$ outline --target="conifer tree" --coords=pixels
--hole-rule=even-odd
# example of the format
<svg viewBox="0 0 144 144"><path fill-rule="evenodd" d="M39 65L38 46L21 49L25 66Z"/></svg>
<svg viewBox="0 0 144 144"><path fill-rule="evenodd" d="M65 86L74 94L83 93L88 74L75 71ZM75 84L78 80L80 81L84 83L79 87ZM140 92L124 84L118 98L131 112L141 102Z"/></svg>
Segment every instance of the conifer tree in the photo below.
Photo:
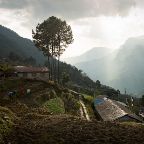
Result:
<svg viewBox="0 0 144 144"><path fill-rule="evenodd" d="M40 24L37 25L35 32L32 29L32 35L34 40L33 40L35 44L39 49L43 51L44 55L48 56L48 66L51 72L51 75L49 75L49 78L52 78L54 74L55 76L56 70L55 66L57 66L57 72L58 70L57 78L59 82L59 63L60 57L68 46L70 44L73 42L73 36L72 31L70 25L67 24L66 21L64 21L56 17L52 16ZM56 60L53 59L57 59L58 60L58 64L55 64ZM50 64L50 60L51 58L51 62Z"/></svg>

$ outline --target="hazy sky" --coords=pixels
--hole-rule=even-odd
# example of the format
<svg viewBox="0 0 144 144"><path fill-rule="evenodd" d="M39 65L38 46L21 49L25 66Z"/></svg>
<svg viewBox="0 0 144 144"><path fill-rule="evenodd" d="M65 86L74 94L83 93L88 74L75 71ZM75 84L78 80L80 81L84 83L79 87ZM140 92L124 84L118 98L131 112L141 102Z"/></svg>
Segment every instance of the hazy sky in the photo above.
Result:
<svg viewBox="0 0 144 144"><path fill-rule="evenodd" d="M66 57L78 55L94 47L99 47L101 46L115 49L120 47L124 42L126 40L130 37L135 37L139 36L144 35L144 0L0 0L0 24L12 29L13 30L23 37L30 38L31 40L31 30L34 29L38 22L40 23L44 20L53 15L63 19L67 21L67 23L71 25L73 32L75 40L73 44L68 47L66 52L65 52L63 57Z"/></svg>

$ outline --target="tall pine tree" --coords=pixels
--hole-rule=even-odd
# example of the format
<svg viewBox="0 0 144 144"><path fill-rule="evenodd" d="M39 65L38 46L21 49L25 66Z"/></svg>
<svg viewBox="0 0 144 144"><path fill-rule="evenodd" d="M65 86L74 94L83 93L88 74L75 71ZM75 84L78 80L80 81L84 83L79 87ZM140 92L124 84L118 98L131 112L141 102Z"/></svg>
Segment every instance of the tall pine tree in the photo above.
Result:
<svg viewBox="0 0 144 144"><path fill-rule="evenodd" d="M66 21L64 21L56 17L52 16L40 24L37 25L35 31L32 30L32 35L34 40L33 40L35 44L39 49L43 51L44 55L48 56L48 66L51 72L50 73L49 78L52 79L56 75L57 75L58 82L59 80L59 62L61 54L63 53L70 43L71 44L73 41L73 36L72 31L70 25L67 24ZM56 69L55 66L57 66L57 68L58 74L56 74ZM57 61L53 59L57 59L58 63L58 64L55 64L56 62Z"/></svg>

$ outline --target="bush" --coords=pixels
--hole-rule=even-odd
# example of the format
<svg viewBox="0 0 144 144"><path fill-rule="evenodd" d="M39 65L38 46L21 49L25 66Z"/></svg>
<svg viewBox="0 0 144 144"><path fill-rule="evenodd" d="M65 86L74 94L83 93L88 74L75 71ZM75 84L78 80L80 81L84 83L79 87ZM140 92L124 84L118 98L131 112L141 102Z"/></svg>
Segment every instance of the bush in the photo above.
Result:
<svg viewBox="0 0 144 144"><path fill-rule="evenodd" d="M66 112L74 115L77 115L80 108L80 105L78 100L76 99L75 98L72 94L68 93L63 93L63 95L61 96L64 102L64 104Z"/></svg>
<svg viewBox="0 0 144 144"><path fill-rule="evenodd" d="M89 95L83 94L84 98L84 100L86 103L90 103L91 104L94 98L93 97Z"/></svg>

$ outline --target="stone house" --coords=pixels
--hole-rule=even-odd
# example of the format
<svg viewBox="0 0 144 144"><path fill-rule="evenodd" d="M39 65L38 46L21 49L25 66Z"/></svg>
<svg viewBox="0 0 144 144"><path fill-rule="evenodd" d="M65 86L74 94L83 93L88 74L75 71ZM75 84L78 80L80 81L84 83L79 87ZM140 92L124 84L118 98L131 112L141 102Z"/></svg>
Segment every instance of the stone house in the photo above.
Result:
<svg viewBox="0 0 144 144"><path fill-rule="evenodd" d="M28 78L33 79L33 78L40 79L48 79L49 77L49 72L48 68L44 67L39 67L25 66L14 66L15 72L18 77L24 78Z"/></svg>

